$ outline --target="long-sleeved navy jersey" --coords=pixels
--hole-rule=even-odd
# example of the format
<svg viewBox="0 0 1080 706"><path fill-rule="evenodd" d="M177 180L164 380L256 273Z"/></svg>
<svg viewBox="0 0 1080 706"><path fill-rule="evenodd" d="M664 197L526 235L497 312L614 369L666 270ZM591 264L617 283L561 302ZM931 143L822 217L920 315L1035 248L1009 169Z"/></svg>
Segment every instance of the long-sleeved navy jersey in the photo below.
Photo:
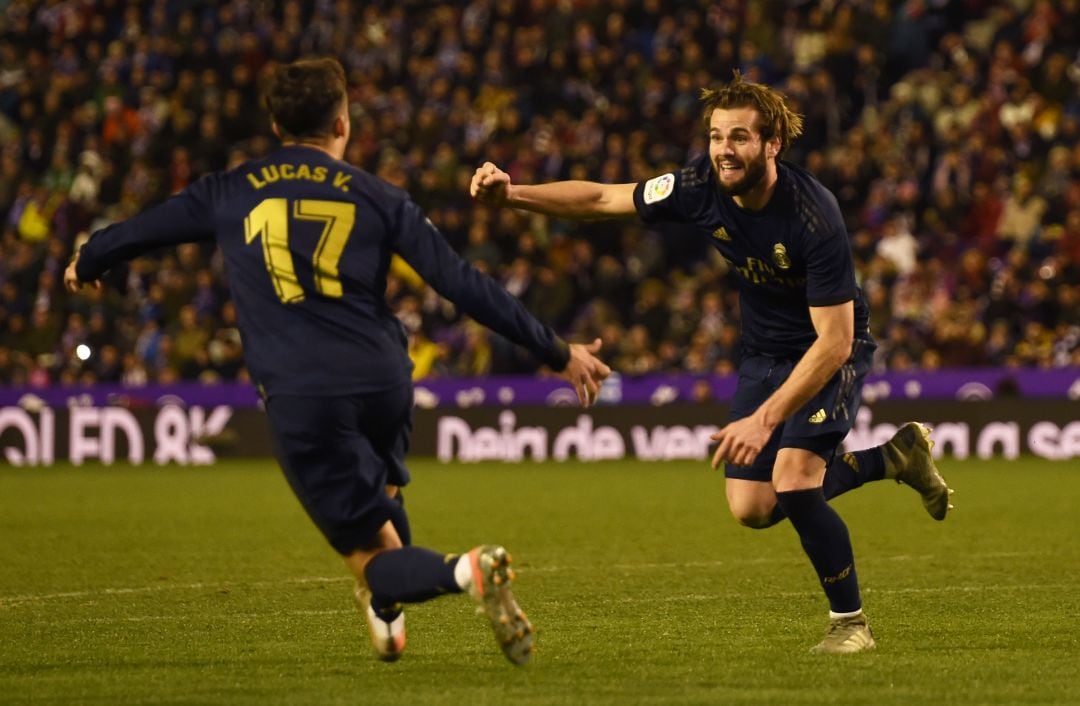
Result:
<svg viewBox="0 0 1080 706"><path fill-rule="evenodd" d="M231 171L207 175L170 199L130 219L96 232L81 249L76 272L81 281L93 281L119 262L164 245L215 240L223 252L249 371L266 395L283 394L323 396L386 390L410 379L411 369L404 328L385 303L386 279L392 253L399 253L434 289L468 315L531 351L537 358L557 371L565 367L570 356L566 343L528 313L517 299L459 257L406 193L318 149L304 146L284 146L264 159L249 162Z"/></svg>
<svg viewBox="0 0 1080 706"><path fill-rule="evenodd" d="M638 184L634 193L635 207L646 222L668 221L696 225L732 266L739 285L743 347L749 352L788 358L800 358L817 337L807 307L834 305L854 300L855 338L870 340L868 308L856 283L853 259L848 235L835 197L806 170L782 161L777 163L778 183L767 205L759 211L745 210L719 191L707 153L697 158L677 173L668 173Z"/></svg>

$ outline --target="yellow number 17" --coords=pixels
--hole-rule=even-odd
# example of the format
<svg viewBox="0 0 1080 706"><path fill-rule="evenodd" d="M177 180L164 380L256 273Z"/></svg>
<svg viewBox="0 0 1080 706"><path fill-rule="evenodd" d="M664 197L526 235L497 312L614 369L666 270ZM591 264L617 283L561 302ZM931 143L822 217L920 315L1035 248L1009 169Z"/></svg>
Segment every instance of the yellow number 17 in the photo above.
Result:
<svg viewBox="0 0 1080 706"><path fill-rule="evenodd" d="M261 235L265 262L277 295L283 303L295 303L304 300L304 291L297 278L292 255L289 248L289 200L282 198L271 198L264 200L251 210L245 219L245 243L249 244ZM292 215L294 219L321 222L325 225L312 257L316 291L325 296L339 298L343 295L339 272L339 262L355 221L355 204L338 201L314 200L303 199L292 201Z"/></svg>

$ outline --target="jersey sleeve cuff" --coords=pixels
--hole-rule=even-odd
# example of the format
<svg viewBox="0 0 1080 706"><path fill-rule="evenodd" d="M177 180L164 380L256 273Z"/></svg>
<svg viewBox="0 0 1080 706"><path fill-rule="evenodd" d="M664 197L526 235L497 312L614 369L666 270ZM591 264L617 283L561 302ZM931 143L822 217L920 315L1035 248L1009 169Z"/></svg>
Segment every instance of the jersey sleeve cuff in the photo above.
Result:
<svg viewBox="0 0 1080 706"><path fill-rule="evenodd" d="M644 182L638 182L635 186L633 194L633 202L638 215L644 222L651 222L652 220L644 203Z"/></svg>
<svg viewBox="0 0 1080 706"><path fill-rule="evenodd" d="M75 272L79 281L84 283L91 282L99 278L101 274L96 267L93 257L88 255L85 244L79 251L75 267Z"/></svg>
<svg viewBox="0 0 1080 706"><path fill-rule="evenodd" d="M855 297L854 294L847 294L843 295L836 295L832 297L811 299L808 298L808 305L812 307L819 307L832 306L845 303L849 301L854 301Z"/></svg>
<svg viewBox="0 0 1080 706"><path fill-rule="evenodd" d="M558 372L565 369L570 359L569 345L561 337L555 336L555 347L552 353L548 357L545 363L555 371Z"/></svg>

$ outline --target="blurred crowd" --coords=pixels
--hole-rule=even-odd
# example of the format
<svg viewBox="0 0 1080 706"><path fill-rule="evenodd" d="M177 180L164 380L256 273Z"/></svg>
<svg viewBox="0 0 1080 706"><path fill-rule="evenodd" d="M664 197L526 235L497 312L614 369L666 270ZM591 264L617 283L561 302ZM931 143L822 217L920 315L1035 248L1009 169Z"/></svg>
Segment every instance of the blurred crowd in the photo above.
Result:
<svg viewBox="0 0 1080 706"><path fill-rule="evenodd" d="M110 275L108 287L69 297L60 286L63 270L79 237L181 190L200 175L268 152L275 144L259 101L259 84L272 64L310 55L336 55L348 69L353 136L346 159L409 191L460 253L498 279L541 318L572 340L603 338L605 359L627 375L666 371L729 373L738 357L738 298L723 262L699 234L679 228L653 228L631 221L579 224L473 205L466 192L474 167L491 158L521 183L570 178L617 182L639 181L675 168L707 149L697 91L741 73L782 89L806 119L806 131L785 157L810 168L836 194L851 234L860 282L869 299L881 370L991 365L1055 367L1080 363L1080 0L685 0L473 0L462 3L232 0L11 0L0 5L0 384L38 386L103 381L131 384L245 379L239 335L219 254L196 244L144 257ZM408 330L417 377L525 372L536 364L522 351L460 316L402 263L396 263L386 295Z"/></svg>

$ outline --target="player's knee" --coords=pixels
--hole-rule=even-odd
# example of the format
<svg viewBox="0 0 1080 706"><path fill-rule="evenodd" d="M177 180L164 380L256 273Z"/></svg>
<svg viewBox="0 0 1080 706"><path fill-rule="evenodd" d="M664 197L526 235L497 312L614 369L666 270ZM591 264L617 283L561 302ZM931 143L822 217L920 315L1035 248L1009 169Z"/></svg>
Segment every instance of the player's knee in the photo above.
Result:
<svg viewBox="0 0 1080 706"><path fill-rule="evenodd" d="M752 505L733 505L729 508L732 515L739 524L745 527L756 529L764 529L772 525L772 508L766 508L762 506Z"/></svg>
<svg viewBox="0 0 1080 706"><path fill-rule="evenodd" d="M729 481L727 488L727 498L729 510L736 521L743 526L756 529L762 529L774 525L773 515L776 504L776 497L770 485L763 483L753 483Z"/></svg>

